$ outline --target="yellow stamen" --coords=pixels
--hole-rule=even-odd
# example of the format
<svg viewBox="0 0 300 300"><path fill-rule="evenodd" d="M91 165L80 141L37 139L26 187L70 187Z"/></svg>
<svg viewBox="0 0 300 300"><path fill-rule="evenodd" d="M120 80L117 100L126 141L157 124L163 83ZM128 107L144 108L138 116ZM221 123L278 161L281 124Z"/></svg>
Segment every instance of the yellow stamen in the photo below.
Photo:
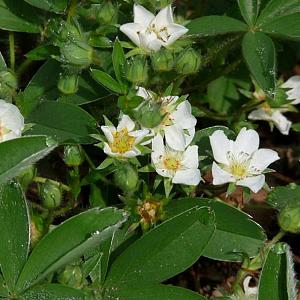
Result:
<svg viewBox="0 0 300 300"><path fill-rule="evenodd" d="M123 154L128 151L129 151L133 148L135 141L135 137L130 136L128 132L127 128L125 128L121 130L114 133L113 136L113 141L110 145L111 151L115 153L118 153Z"/></svg>
<svg viewBox="0 0 300 300"><path fill-rule="evenodd" d="M165 168L166 169L171 171L175 171L174 172L178 170L179 169L181 165L181 161L178 159L172 156L168 156L163 159L163 164Z"/></svg>

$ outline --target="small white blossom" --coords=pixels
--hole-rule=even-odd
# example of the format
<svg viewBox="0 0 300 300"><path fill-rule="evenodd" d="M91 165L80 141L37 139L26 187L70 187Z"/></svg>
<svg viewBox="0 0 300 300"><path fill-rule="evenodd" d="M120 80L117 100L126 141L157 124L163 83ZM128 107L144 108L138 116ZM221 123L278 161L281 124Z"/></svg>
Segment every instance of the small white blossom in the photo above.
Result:
<svg viewBox="0 0 300 300"><path fill-rule="evenodd" d="M128 158L137 156L141 154L140 150L137 147L148 134L149 134L149 130L143 129L145 130L135 130L135 124L128 115L123 115L117 127L111 126L101 126L101 129L105 135L108 142L104 142L104 152L108 155L114 157L121 157Z"/></svg>
<svg viewBox="0 0 300 300"><path fill-rule="evenodd" d="M0 142L1 142L17 138L21 136L22 131L24 128L24 119L18 108L14 105L6 102L5 101L0 99Z"/></svg>
<svg viewBox="0 0 300 300"><path fill-rule="evenodd" d="M181 25L174 23L172 9L170 5L164 8L155 16L145 8L139 5L135 4L134 7L134 23L130 23L124 24L119 29L125 34L139 47L147 51L158 51L162 46L165 47L169 46L175 42L179 38L186 33L187 33L188 29Z"/></svg>
<svg viewBox="0 0 300 300"><path fill-rule="evenodd" d="M287 119L283 114L282 112L288 111L284 108L275 108L265 107L261 107L249 113L248 118L251 120L261 120L270 122L275 125L278 130L284 135L288 135L292 124L292 122Z"/></svg>
<svg viewBox="0 0 300 300"><path fill-rule="evenodd" d="M270 164L279 159L279 157L276 151L269 149L259 149L259 137L257 131L250 129L242 128L235 141L229 140L222 130L215 131L210 137L210 142L212 149L214 158L216 162L213 162L212 170L213 180L213 184L216 185L232 182L238 185L247 187L256 193L263 187L265 180L264 171Z"/></svg>
<svg viewBox="0 0 300 300"><path fill-rule="evenodd" d="M157 101L160 103L161 107L160 111L165 116L161 123L157 127L152 129L152 132L155 134L160 133L165 136L167 144L175 150L182 151L190 144L195 134L195 127L197 122L196 118L192 115L192 111L191 106L188 100L180 101L178 96L171 96L161 97L160 99L156 100L152 92L140 87L138 90L137 95L141 96L147 100Z"/></svg>
<svg viewBox="0 0 300 300"><path fill-rule="evenodd" d="M198 168L199 161L198 156L198 146L194 145L192 146L188 146L185 151L178 151L174 150L167 145L165 147L162 136L159 134L154 137L152 144L152 152L151 157L157 173L162 176L172 179L172 183L177 184L194 185L198 185L201 179L200 171Z"/></svg>
<svg viewBox="0 0 300 300"><path fill-rule="evenodd" d="M282 88L289 89L286 93L288 96L288 100L294 100L290 103L295 105L300 103L300 76L298 75L294 76L293 76L286 81L286 82L281 85Z"/></svg>

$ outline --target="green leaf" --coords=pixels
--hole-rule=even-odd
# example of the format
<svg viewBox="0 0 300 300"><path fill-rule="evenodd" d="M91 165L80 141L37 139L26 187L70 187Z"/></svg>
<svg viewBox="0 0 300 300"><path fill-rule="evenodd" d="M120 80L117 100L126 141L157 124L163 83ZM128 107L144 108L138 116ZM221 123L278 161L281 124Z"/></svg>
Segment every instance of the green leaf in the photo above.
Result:
<svg viewBox="0 0 300 300"><path fill-rule="evenodd" d="M45 100L56 99L60 94L57 88L57 82L59 77L59 73L63 71L60 66L60 63L51 59L46 62L42 66L36 73L31 80L23 92L20 93L17 98L17 103L22 113L25 117L36 108L40 101ZM51 76L48 75L51 74Z"/></svg>
<svg viewBox="0 0 300 300"><path fill-rule="evenodd" d="M0 186L0 223L1 231L0 254L0 264L2 273L9 290L13 291L19 275L27 259L29 248L29 222L28 211L25 197L19 184L12 182Z"/></svg>
<svg viewBox="0 0 300 300"><path fill-rule="evenodd" d="M34 33L38 33L40 30L40 23L38 19L39 15L36 10L22 1L18 0L0 0L0 29L21 32Z"/></svg>
<svg viewBox="0 0 300 300"><path fill-rule="evenodd" d="M142 283L159 283L180 273L193 264L201 255L215 231L215 226L212 220L213 214L205 208L193 208L166 221L147 233L138 240L129 246L113 263L108 274L105 284L107 293L112 289L129 284L134 285L138 285Z"/></svg>
<svg viewBox="0 0 300 300"><path fill-rule="evenodd" d="M91 69L91 73L93 78L98 82L104 86L106 88L118 94L122 94L122 90L120 84L108 74L102 71L95 69Z"/></svg>
<svg viewBox="0 0 300 300"><path fill-rule="evenodd" d="M260 27L263 24L268 24L268 23L273 21L278 18L285 16L286 16L300 12L300 0L272 0L268 2L266 6L262 11L257 21L257 25Z"/></svg>
<svg viewBox="0 0 300 300"><path fill-rule="evenodd" d="M118 210L114 208L106 208L104 209L94 208L77 215L69 219L62 223L44 237L36 246L33 250L18 279L17 286L17 290L24 290L38 282L54 271L79 257L88 250L97 247L100 242L105 240L111 236L115 230L123 224L126 220L126 216L122 210Z"/></svg>
<svg viewBox="0 0 300 300"><path fill-rule="evenodd" d="M31 4L31 5L44 10L53 12L58 13L63 13L66 9L68 4L68 0L24 0L28 3Z"/></svg>
<svg viewBox="0 0 300 300"><path fill-rule="evenodd" d="M255 24L257 17L259 13L260 8L261 0L237 0L242 15L244 19L249 26L253 26Z"/></svg>
<svg viewBox="0 0 300 300"><path fill-rule="evenodd" d="M211 199L201 198L184 198L173 201L165 208L167 217L172 217L177 214L190 208L195 206L202 207L208 207L215 213L216 221L216 230L214 235L205 249L203 255L213 259L229 261L240 261L244 258L240 254L245 254L251 257L256 256L263 245L266 238L262 228L252 220L250 216L222 202Z"/></svg>
<svg viewBox="0 0 300 300"><path fill-rule="evenodd" d="M58 284L48 284L44 285L39 285L32 288L27 291L23 294L22 295L22 299L27 300L42 300L40 299L47 300L71 300L69 299L76 300L86 300L86 295L80 290L76 289L66 286Z"/></svg>
<svg viewBox="0 0 300 300"><path fill-rule="evenodd" d="M272 20L269 22L260 26L261 30L272 35L275 37L290 39L298 41L300 40L300 12L294 14L285 16Z"/></svg>
<svg viewBox="0 0 300 300"><path fill-rule="evenodd" d="M45 156L56 147L56 144L45 136L37 136L33 137L23 137L15 139L0 143L0 155L1 159L0 166L0 184L4 183L16 176L29 166L36 162Z"/></svg>
<svg viewBox="0 0 300 300"><path fill-rule="evenodd" d="M248 30L248 26L244 23L236 19L230 17L224 16L207 16L203 17L197 18L193 20L186 26L189 30L188 34L194 34L202 36L212 36L222 34L233 33L244 32Z"/></svg>
<svg viewBox="0 0 300 300"><path fill-rule="evenodd" d="M31 60L45 60L50 59L51 55L59 55L59 48L52 45L39 45L39 46L33 49L26 54L26 57Z"/></svg>
<svg viewBox="0 0 300 300"><path fill-rule="evenodd" d="M54 101L45 101L40 104L29 116L26 121L35 124L24 133L27 135L43 135L50 136L59 143L64 144L86 144L91 143L95 140L89 136L97 132L95 119L85 111L77 106L70 104L62 103Z"/></svg>
<svg viewBox="0 0 300 300"><path fill-rule="evenodd" d="M259 287L259 291L258 300L270 300L268 299L277 300L294 300L297 298L296 287L295 289L296 283L293 267L293 261L291 253L288 244L278 243L269 251L268 255L264 264L260 278Z"/></svg>
<svg viewBox="0 0 300 300"><path fill-rule="evenodd" d="M246 60L248 67L252 74L254 78L262 89L269 95L274 98L275 89L276 83L276 53L274 44L271 38L261 32L249 32L243 37L242 47L244 59Z"/></svg>
<svg viewBox="0 0 300 300"><path fill-rule="evenodd" d="M279 186L272 189L271 193L269 193L267 200L270 205L279 210L283 209L287 206L300 206L300 186L295 184L291 184L287 186Z"/></svg>
<svg viewBox="0 0 300 300"><path fill-rule="evenodd" d="M126 61L126 60L123 49L118 39L116 39L113 49L112 58L114 70L116 77L119 83L122 84L125 72L124 67L125 69Z"/></svg>
<svg viewBox="0 0 300 300"><path fill-rule="evenodd" d="M205 300L206 298L198 294L187 289L169 285L162 285L158 284L152 285L141 285L140 283L134 286L123 286L119 289L115 291L113 290L107 292L104 297L104 300L114 299L127 300L161 300Z"/></svg>

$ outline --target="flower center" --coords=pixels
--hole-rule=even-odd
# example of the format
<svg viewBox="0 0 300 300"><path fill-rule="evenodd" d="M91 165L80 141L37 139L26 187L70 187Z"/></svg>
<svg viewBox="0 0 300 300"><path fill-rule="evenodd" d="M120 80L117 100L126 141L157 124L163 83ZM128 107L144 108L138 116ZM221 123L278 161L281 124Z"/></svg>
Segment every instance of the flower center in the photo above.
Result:
<svg viewBox="0 0 300 300"><path fill-rule="evenodd" d="M112 152L124 154L126 152L131 150L134 145L135 141L135 137L130 136L128 132L127 128L125 128L121 130L114 133L113 135L113 139L114 139L110 146Z"/></svg>
<svg viewBox="0 0 300 300"><path fill-rule="evenodd" d="M181 161L177 158L173 156L165 156L163 160L163 164L165 168L165 169L176 172L180 167L181 165Z"/></svg>
<svg viewBox="0 0 300 300"><path fill-rule="evenodd" d="M152 23L147 29L148 32L151 33L155 34L157 38L158 39L164 42L167 42L170 36L168 32L167 27L158 28Z"/></svg>
<svg viewBox="0 0 300 300"><path fill-rule="evenodd" d="M247 177L248 174L249 176L249 170L250 158L248 153L242 152L235 157L232 153L228 153L228 157L229 165L225 170L232 174L236 179L241 179Z"/></svg>
<svg viewBox="0 0 300 300"><path fill-rule="evenodd" d="M244 178L247 174L247 172L248 168L246 164L239 164L238 162L234 162L234 163L230 165L230 173L236 177L237 178Z"/></svg>

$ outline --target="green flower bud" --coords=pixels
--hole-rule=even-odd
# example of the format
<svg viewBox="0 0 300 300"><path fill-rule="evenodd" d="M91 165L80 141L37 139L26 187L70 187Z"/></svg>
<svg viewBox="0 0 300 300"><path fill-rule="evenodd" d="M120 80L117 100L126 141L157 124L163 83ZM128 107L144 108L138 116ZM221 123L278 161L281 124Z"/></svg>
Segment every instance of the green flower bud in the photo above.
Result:
<svg viewBox="0 0 300 300"><path fill-rule="evenodd" d="M35 166L31 165L33 166L31 166L27 168L21 173L17 176L17 178L22 187L24 191L26 191L29 185L33 180L33 179L36 175L36 170Z"/></svg>
<svg viewBox="0 0 300 300"><path fill-rule="evenodd" d="M68 167L77 167L81 165L84 162L85 158L81 147L77 145L68 145L64 147L64 154L63 159L65 163Z"/></svg>
<svg viewBox="0 0 300 300"><path fill-rule="evenodd" d="M110 1L104 1L99 7L96 17L97 21L101 24L117 24L118 22L118 9L116 5L115 5Z"/></svg>
<svg viewBox="0 0 300 300"><path fill-rule="evenodd" d="M83 273L80 267L81 266L72 265L68 265L65 269L58 277L58 282L62 284L70 286L74 288L81 288L83 283L83 279L84 279Z"/></svg>
<svg viewBox="0 0 300 300"><path fill-rule="evenodd" d="M176 69L177 73L185 75L196 73L199 69L201 65L201 57L199 53L195 50L191 48L189 48L180 54L177 60L176 67Z"/></svg>
<svg viewBox="0 0 300 300"><path fill-rule="evenodd" d="M0 72L0 98L2 99L9 100L9 102L12 98L15 91L17 87L18 86L16 77L15 76L11 71L7 70L4 70Z"/></svg>
<svg viewBox="0 0 300 300"><path fill-rule="evenodd" d="M288 206L281 210L278 217L278 222L281 228L285 231L293 233L299 233L300 231L300 206L290 207Z"/></svg>
<svg viewBox="0 0 300 300"><path fill-rule="evenodd" d="M61 203L62 199L62 191L59 185L56 184L49 180L46 180L45 183L41 184L39 190L42 203L45 208L51 209L59 207Z"/></svg>
<svg viewBox="0 0 300 300"><path fill-rule="evenodd" d="M133 192L136 188L138 181L138 176L137 172L130 164L124 163L125 164L120 164L119 168L115 171L114 176L114 181L117 187L121 189L125 192Z"/></svg>
<svg viewBox="0 0 300 300"><path fill-rule="evenodd" d="M68 42L60 49L61 51L62 59L68 63L82 68L86 68L87 67L92 63L93 59L93 48L90 46L85 42L78 40L76 41L72 41Z"/></svg>
<svg viewBox="0 0 300 300"><path fill-rule="evenodd" d="M137 57L132 58L127 65L126 70L126 76L129 81L135 84L139 84L144 83L148 80L148 66L147 61L145 58L136 56Z"/></svg>
<svg viewBox="0 0 300 300"><path fill-rule="evenodd" d="M173 69L174 65L174 57L173 52L170 51L166 49L161 49L160 51L156 52L154 52L151 56L151 60L152 66L155 71L169 71Z"/></svg>
<svg viewBox="0 0 300 300"><path fill-rule="evenodd" d="M66 95L74 94L78 91L79 75L80 74L72 74L64 73L60 75L58 82L58 88L60 92Z"/></svg>
<svg viewBox="0 0 300 300"><path fill-rule="evenodd" d="M163 121L164 117L161 113L160 109L161 109L160 105L157 104L150 100L145 100L134 112L135 119L144 127L147 128L153 128L157 126Z"/></svg>

